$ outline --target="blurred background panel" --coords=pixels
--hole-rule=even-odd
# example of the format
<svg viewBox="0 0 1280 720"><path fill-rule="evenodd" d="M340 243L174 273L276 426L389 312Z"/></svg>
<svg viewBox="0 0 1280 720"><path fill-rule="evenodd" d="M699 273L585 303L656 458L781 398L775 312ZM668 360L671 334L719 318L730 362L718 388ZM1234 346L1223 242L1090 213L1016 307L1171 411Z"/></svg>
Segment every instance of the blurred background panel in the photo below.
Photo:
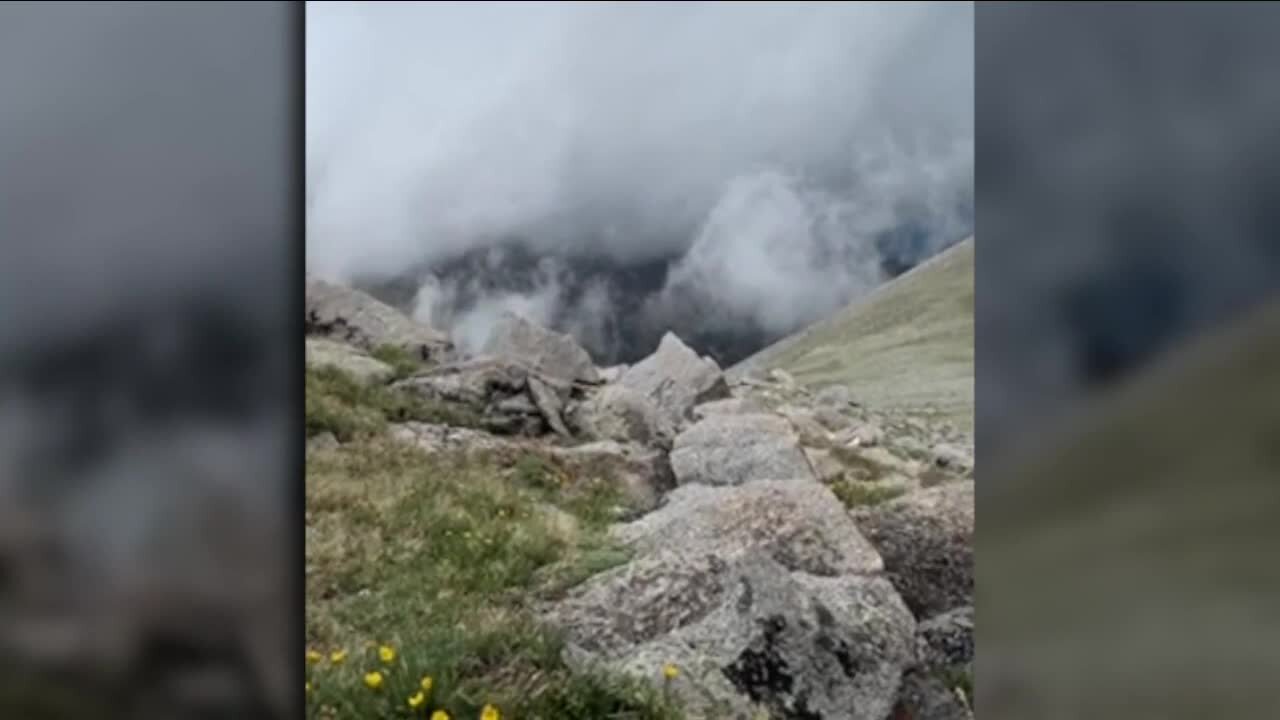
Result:
<svg viewBox="0 0 1280 720"><path fill-rule="evenodd" d="M1273 551L1280 543L1280 342L1280 43L1280 7L1270 4L1219 3L981 3L976 21L977 222L976 429L980 460L978 704L988 718L1270 717L1275 714L1274 680L1280 671L1280 576Z"/></svg>
<svg viewBox="0 0 1280 720"><path fill-rule="evenodd" d="M296 648L301 645L298 512L302 486L295 353L301 292L300 154L301 6L289 3L4 3L0 3L0 458L0 718L270 718L295 716L301 696Z"/></svg>

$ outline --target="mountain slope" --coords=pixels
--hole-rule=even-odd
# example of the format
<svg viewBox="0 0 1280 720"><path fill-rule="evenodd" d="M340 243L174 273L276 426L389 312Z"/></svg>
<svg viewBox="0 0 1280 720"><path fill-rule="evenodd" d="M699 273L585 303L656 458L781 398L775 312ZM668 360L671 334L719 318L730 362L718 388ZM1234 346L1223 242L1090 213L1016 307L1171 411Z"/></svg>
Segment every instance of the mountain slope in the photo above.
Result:
<svg viewBox="0 0 1280 720"><path fill-rule="evenodd" d="M1280 640L1275 611L1280 584L1273 570L1277 531L1274 509L1280 506L1280 402L1280 302L1275 302L1236 328L1197 343L1094 404L1048 441L984 475L983 522L978 606L982 611L983 657L991 659L986 712L992 718L1054 717L1259 717L1272 715L1277 665L1274 649Z"/></svg>
<svg viewBox="0 0 1280 720"><path fill-rule="evenodd" d="M973 375L974 239L970 237L908 272L832 316L765 349L731 369L732 376L754 369L784 369L804 385L848 384L859 400L885 410L936 408L943 418L967 432L973 432Z"/></svg>

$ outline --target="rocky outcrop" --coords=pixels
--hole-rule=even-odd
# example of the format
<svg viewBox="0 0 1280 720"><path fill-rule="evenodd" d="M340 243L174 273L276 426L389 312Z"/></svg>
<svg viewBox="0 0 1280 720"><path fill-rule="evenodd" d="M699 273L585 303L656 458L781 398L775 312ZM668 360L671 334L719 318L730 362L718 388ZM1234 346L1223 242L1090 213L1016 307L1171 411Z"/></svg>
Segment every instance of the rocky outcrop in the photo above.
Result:
<svg viewBox="0 0 1280 720"><path fill-rule="evenodd" d="M570 414L570 423L581 436L594 439L631 442L660 447L670 447L674 432L668 420L646 396L635 390L621 385L611 384L605 386L574 407Z"/></svg>
<svg viewBox="0 0 1280 720"><path fill-rule="evenodd" d="M591 383L600 382L601 378L588 353L569 335L555 332L531 322L523 317L507 311L501 315L491 330L481 352L486 354L524 363L539 374L568 382L577 381Z"/></svg>
<svg viewBox="0 0 1280 720"><path fill-rule="evenodd" d="M334 367L347 373L360 382L375 384L389 381L396 374L392 367L347 344L321 338L307 338L305 342L305 362L308 367Z"/></svg>
<svg viewBox="0 0 1280 720"><path fill-rule="evenodd" d="M614 528L614 536L641 552L653 552L667 545L720 554L751 548L762 550L785 568L822 576L877 573L883 570L882 560L829 489L819 483L785 480L757 482L736 487L682 486L669 494L663 507L634 522Z"/></svg>
<svg viewBox="0 0 1280 720"><path fill-rule="evenodd" d="M582 670L601 668L659 682L661 667L670 662L682 670L670 687L694 716L749 720L761 707L777 718L884 720L897 698L901 676L913 659L914 620L889 583L880 577L858 575L824 577L789 571L767 553L756 550L723 553L665 549L593 578L557 606L547 619L566 633L568 664Z"/></svg>
<svg viewBox="0 0 1280 720"><path fill-rule="evenodd" d="M814 481L814 473L790 424L784 419L772 414L714 414L692 425L676 437L671 454L671 462L678 484L701 483L711 485L738 485L758 480L793 479Z"/></svg>
<svg viewBox="0 0 1280 720"><path fill-rule="evenodd" d="M424 361L439 361L446 358L452 351L453 345L444 334L412 320L394 308L357 289L331 283L309 274L306 279L305 318L305 331L308 336L318 335L346 343L367 351L372 351L384 346L399 348Z"/></svg>
<svg viewBox="0 0 1280 720"><path fill-rule="evenodd" d="M653 354L626 370L617 382L646 396L673 425L679 426L687 420L693 407L701 402L730 397L729 387L720 369L713 360L699 356L672 333L668 332L661 340L657 349Z"/></svg>
<svg viewBox="0 0 1280 720"><path fill-rule="evenodd" d="M462 406L479 416L481 427L496 433L507 435L537 436L554 433L567 436L569 432L562 417L564 405L572 397L573 387L538 375L523 364L499 358L481 357L428 370L394 384L392 389L417 395L432 401Z"/></svg>
<svg viewBox="0 0 1280 720"><path fill-rule="evenodd" d="M548 449L547 454L576 477L606 481L621 490L629 508L643 513L656 508L662 496L674 486L674 481L666 454L657 449L611 441L600 441L569 447L555 447Z"/></svg>
<svg viewBox="0 0 1280 720"><path fill-rule="evenodd" d="M887 573L907 604L918 618L927 618L963 605L971 605L974 585L973 565L974 487L972 481L959 481L920 490L875 507L854 509L854 516L859 528L883 556Z"/></svg>

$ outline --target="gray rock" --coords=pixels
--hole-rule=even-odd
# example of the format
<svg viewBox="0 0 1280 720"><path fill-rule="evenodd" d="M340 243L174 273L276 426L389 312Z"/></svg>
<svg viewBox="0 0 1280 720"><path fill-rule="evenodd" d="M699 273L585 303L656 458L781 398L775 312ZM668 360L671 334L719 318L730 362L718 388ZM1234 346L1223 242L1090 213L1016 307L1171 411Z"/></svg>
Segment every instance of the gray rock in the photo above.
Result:
<svg viewBox="0 0 1280 720"><path fill-rule="evenodd" d="M770 380L785 387L794 387L796 383L794 376L782 369L771 369L768 374Z"/></svg>
<svg viewBox="0 0 1280 720"><path fill-rule="evenodd" d="M669 493L663 507L631 523L613 528L613 536L645 554L671 545L695 553L729 554L746 549L761 549L787 569L819 576L880 573L885 568L877 552L861 534L841 503L828 488L818 483L768 480L735 487L688 485Z"/></svg>
<svg viewBox="0 0 1280 720"><path fill-rule="evenodd" d="M540 374L569 382L576 381L595 383L601 381L598 372L588 353L569 335L556 332L538 325L514 313L504 312L495 324L482 348L481 353L524 363Z"/></svg>
<svg viewBox="0 0 1280 720"><path fill-rule="evenodd" d="M629 565L601 574L575 590L546 617L567 635L566 660L575 669L601 668L661 683L660 667L671 662L682 671L668 689L684 701L692 716L748 720L762 707L775 717L857 720L883 720L894 706L901 676L912 660L913 619L889 583L880 577L856 575L823 577L791 572L762 552L746 552L727 557L667 550L644 556Z"/></svg>
<svg viewBox="0 0 1280 720"><path fill-rule="evenodd" d="M554 390L545 382L532 373L527 379L529 394L536 408L553 432L567 438L572 436L562 418L562 403L560 398Z"/></svg>
<svg viewBox="0 0 1280 720"><path fill-rule="evenodd" d="M813 411L813 416L815 420L827 430L833 432L837 432L849 428L853 423L853 419L835 408L826 406L820 406Z"/></svg>
<svg viewBox="0 0 1280 720"><path fill-rule="evenodd" d="M824 448L830 445L832 441L832 435L816 418L811 410L798 408L787 405L778 408L777 413L788 420L798 434L802 444L812 447Z"/></svg>
<svg viewBox="0 0 1280 720"><path fill-rule="evenodd" d="M965 474L973 468L973 454L971 450L957 444L947 443L938 443L932 449L932 462L935 467L959 474Z"/></svg>
<svg viewBox="0 0 1280 720"><path fill-rule="evenodd" d="M665 453L655 449L609 441L599 441L571 447L551 447L546 450L559 464L579 479L604 480L621 488L631 510L647 512L655 508L663 494L674 487L674 479Z"/></svg>
<svg viewBox="0 0 1280 720"><path fill-rule="evenodd" d="M767 410L762 404L754 400L747 398L730 397L701 403L692 408L692 417L696 422L712 415L723 414L746 414L761 413Z"/></svg>
<svg viewBox="0 0 1280 720"><path fill-rule="evenodd" d="M931 618L919 624L916 641L918 662L923 668L938 669L968 665L974 662L974 611L972 606L963 606Z"/></svg>
<svg viewBox="0 0 1280 720"><path fill-rule="evenodd" d="M628 369L618 381L619 384L637 391L648 398L673 426L678 426L687 419L692 408L702 402L729 397L729 388L719 367L712 361L700 357L674 334L669 332L662 337L656 352Z"/></svg>
<svg viewBox="0 0 1280 720"><path fill-rule="evenodd" d="M830 483L845 475L846 467L832 455L830 450L804 447L804 451L817 478L824 483Z"/></svg>
<svg viewBox="0 0 1280 720"><path fill-rule="evenodd" d="M924 670L914 669L904 674L899 698L893 719L902 718L909 720L973 720L974 716L966 704L953 688L949 688L937 675Z"/></svg>
<svg viewBox="0 0 1280 720"><path fill-rule="evenodd" d="M739 485L751 481L785 479L815 480L814 474L790 424L784 418L768 414L747 414L743 415L713 415L693 425L676 437L670 457L678 484L699 483L714 485Z"/></svg>
<svg viewBox="0 0 1280 720"><path fill-rule="evenodd" d="M452 451L485 451L517 449L521 446L511 440L478 430L431 423L410 422L391 426L387 433L392 439L410 444L430 454Z"/></svg>
<svg viewBox="0 0 1280 720"><path fill-rule="evenodd" d="M602 383L614 383L625 373L629 366L625 364L620 364L597 370L599 378Z"/></svg>
<svg viewBox="0 0 1280 720"><path fill-rule="evenodd" d="M371 351L383 346L391 346L403 349L424 360L439 361L446 358L453 350L453 345L443 333L414 321L396 309L377 300L363 291L333 283L308 275L306 279L305 298L305 330L307 335L321 335Z"/></svg>
<svg viewBox="0 0 1280 720"><path fill-rule="evenodd" d="M360 382L378 384L389 381L396 374L393 368L350 345L323 338L306 338L305 343L305 362L308 367L334 367L350 375Z"/></svg>
<svg viewBox="0 0 1280 720"><path fill-rule="evenodd" d="M857 447L874 447L880 445L884 440L884 432L879 425L871 422L863 422L844 429L836 434L834 438L835 442L841 445L849 445Z"/></svg>
<svg viewBox="0 0 1280 720"><path fill-rule="evenodd" d="M815 395L814 402L816 406L833 408L839 410L845 409L856 404L852 399L852 395L848 387L844 385L831 385L823 388Z"/></svg>
<svg viewBox="0 0 1280 720"><path fill-rule="evenodd" d="M669 422L648 398L636 390L620 385L606 385L584 402L577 405L571 415L571 421L579 433L588 438L613 440L621 442L634 442L646 445L669 447L674 434Z"/></svg>
<svg viewBox="0 0 1280 720"><path fill-rule="evenodd" d="M337 448L340 444L335 435L330 432L324 432L307 439L306 446L307 451L322 451Z"/></svg>
<svg viewBox="0 0 1280 720"><path fill-rule="evenodd" d="M883 504L868 508L858 508L853 511L858 527L882 555L888 576L917 617L927 618L963 605L972 605L974 581L973 568L974 488L972 480L949 483L917 491Z"/></svg>

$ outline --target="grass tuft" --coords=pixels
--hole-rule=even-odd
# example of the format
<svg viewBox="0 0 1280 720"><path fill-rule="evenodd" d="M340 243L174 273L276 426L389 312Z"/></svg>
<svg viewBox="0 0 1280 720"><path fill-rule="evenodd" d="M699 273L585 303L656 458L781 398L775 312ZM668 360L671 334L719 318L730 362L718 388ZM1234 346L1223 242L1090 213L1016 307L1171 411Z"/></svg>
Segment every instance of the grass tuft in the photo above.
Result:
<svg viewBox="0 0 1280 720"><path fill-rule="evenodd" d="M398 423L412 421L443 423L463 427L474 427L480 424L479 418L466 408L430 400L386 386L361 382L348 373L332 366L307 368L305 379L305 422L307 438L329 431L342 442L375 435L383 430L389 422Z"/></svg>

